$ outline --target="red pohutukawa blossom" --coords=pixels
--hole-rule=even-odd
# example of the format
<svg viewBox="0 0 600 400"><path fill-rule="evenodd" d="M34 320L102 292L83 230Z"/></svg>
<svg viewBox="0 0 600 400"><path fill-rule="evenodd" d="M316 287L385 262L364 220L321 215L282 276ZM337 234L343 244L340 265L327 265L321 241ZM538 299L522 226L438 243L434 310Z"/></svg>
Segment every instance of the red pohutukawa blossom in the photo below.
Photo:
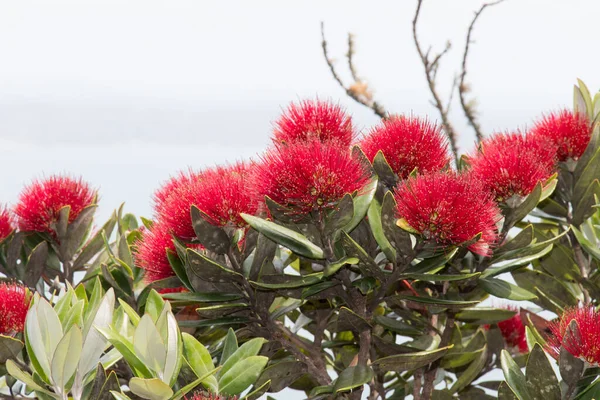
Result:
<svg viewBox="0 0 600 400"><path fill-rule="evenodd" d="M428 173L440 171L451 161L447 151L447 141L441 131L441 127L424 118L401 116L393 116L372 129L368 135L358 145L372 162L377 154L381 150L392 170L402 179L406 179L415 168L421 173Z"/></svg>
<svg viewBox="0 0 600 400"><path fill-rule="evenodd" d="M16 215L18 228L23 231L32 231L54 233L53 224L58 221L60 209L70 205L69 222L73 222L78 217L82 210L94 203L97 192L80 178L74 178L56 175L42 180L36 180L22 191L17 204L14 209L14 214Z"/></svg>
<svg viewBox="0 0 600 400"><path fill-rule="evenodd" d="M209 392L199 391L200 392L195 392L191 398L188 400L236 400L239 398L236 396L226 396L214 394Z"/></svg>
<svg viewBox="0 0 600 400"><path fill-rule="evenodd" d="M570 353L574 356L583 359L589 363L597 365L600 364L600 312L596 310L594 306L588 305L589 306L566 308L558 321L552 322L549 326L551 333L547 339L547 350L554 358L558 358L560 351L561 345ZM578 328L578 333L566 335L571 321L575 321Z"/></svg>
<svg viewBox="0 0 600 400"><path fill-rule="evenodd" d="M344 146L349 147L355 135L351 117L338 105L329 102L318 100L305 100L297 104L293 102L275 123L274 134L274 142L277 144L287 144L299 141L309 141L316 139L322 142L336 142Z"/></svg>
<svg viewBox="0 0 600 400"><path fill-rule="evenodd" d="M592 131L592 126L587 116L581 113L575 113L569 110L565 109L558 112L554 112L544 116L535 124L532 130L533 134L551 141L556 147L558 161L564 161L571 159L577 160L584 152L590 140Z"/></svg>
<svg viewBox="0 0 600 400"><path fill-rule="evenodd" d="M528 349L525 326L519 313L506 320L496 323L506 343L510 347L517 348L522 353L526 353ZM509 307L509 309L516 309Z"/></svg>
<svg viewBox="0 0 600 400"><path fill-rule="evenodd" d="M504 134L496 134L482 142L480 150L469 158L472 173L477 179L481 180L497 201L502 202L507 200L514 196L527 196L539 182L543 183L555 172L555 152L551 144L541 138L515 132Z"/></svg>
<svg viewBox="0 0 600 400"><path fill-rule="evenodd" d="M30 295L27 289L23 286L19 284L2 282L0 286L0 334L9 335L23 331L26 315L28 311L30 303Z"/></svg>
<svg viewBox="0 0 600 400"><path fill-rule="evenodd" d="M155 223L152 228L143 230L141 239L137 243L137 251L135 256L138 266L145 270L145 279L150 282L170 277L174 275L174 273L169 262L167 255L167 251L175 252L175 246L171 235L168 226L160 223Z"/></svg>
<svg viewBox="0 0 600 400"><path fill-rule="evenodd" d="M416 176L400 183L395 191L395 199L397 203L397 217L405 220L408 225L422 235L425 239L442 246L451 245L457 245L471 240L477 235L481 233L481 239L467 247L474 253L485 256L490 255L492 246L498 238L496 225L500 217L500 211L492 197L485 189L480 181L469 175L459 175L452 172L444 173L439 172L434 174Z"/></svg>
<svg viewBox="0 0 600 400"><path fill-rule="evenodd" d="M210 222L214 225L222 226L231 225L237 227L244 227L248 224L240 217L240 213L253 214L256 212L258 205L254 199L250 189L250 180L251 164L240 162L237 164L225 167L217 167L213 169L205 171L202 185L202 189L194 204L210 218Z"/></svg>
<svg viewBox="0 0 600 400"><path fill-rule="evenodd" d="M186 172L180 171L177 176L172 177L161 186L153 195L154 209L156 214L160 215L164 207L169 203L169 200L173 195L178 196L181 191L186 190L186 188L199 182L202 178L202 173L196 172L190 169Z"/></svg>
<svg viewBox="0 0 600 400"><path fill-rule="evenodd" d="M12 216L7 208L0 206L0 242L2 242L14 229L13 225Z"/></svg>
<svg viewBox="0 0 600 400"><path fill-rule="evenodd" d="M369 176L363 165L352 157L348 150L339 146L312 141L307 143L299 142L282 147L272 149L263 156L263 162L255 166L252 186L259 200L263 200L265 196L301 215L315 211L319 212L333 207L342 199L345 194L351 194L362 189L368 182Z"/></svg>

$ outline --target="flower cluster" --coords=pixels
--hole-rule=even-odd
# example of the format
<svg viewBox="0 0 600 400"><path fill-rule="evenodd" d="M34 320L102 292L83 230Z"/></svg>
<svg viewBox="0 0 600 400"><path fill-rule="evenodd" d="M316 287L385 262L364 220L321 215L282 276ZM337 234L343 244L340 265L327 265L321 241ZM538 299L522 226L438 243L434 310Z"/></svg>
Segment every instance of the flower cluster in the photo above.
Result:
<svg viewBox="0 0 600 400"><path fill-rule="evenodd" d="M559 355L561 346L574 356L582 359L591 364L596 365L600 364L600 311L597 311L593 305L587 305L589 306L566 308L558 321L554 321L549 327L552 334L547 338L547 351L557 359ZM571 331L569 327L572 321L576 322L577 328L576 332Z"/></svg>
<svg viewBox="0 0 600 400"><path fill-rule="evenodd" d="M329 102L321 101L311 101L305 100L298 104L292 103L275 124L273 140L276 144L286 144L316 140L324 143L328 143L332 142L346 147L350 146L355 134L351 118L344 111L340 106Z"/></svg>
<svg viewBox="0 0 600 400"><path fill-rule="evenodd" d="M195 392L191 398L188 400L236 400L239 398L236 396L225 396L214 394L210 392L198 391L200 392Z"/></svg>
<svg viewBox="0 0 600 400"><path fill-rule="evenodd" d="M23 331L26 316L29 308L31 297L28 290L23 286L19 284L2 282L0 285L0 334L5 335L9 335Z"/></svg>
<svg viewBox="0 0 600 400"><path fill-rule="evenodd" d="M470 157L469 161L473 175L482 182L498 202L505 202L513 196L527 196L539 182L544 182L555 172L555 153L553 148L547 140L542 140L530 134L526 135L517 132L504 134L496 134L483 141L478 152Z"/></svg>
<svg viewBox="0 0 600 400"><path fill-rule="evenodd" d="M577 113L567 110L562 110L544 116L536 122L532 130L532 134L539 138L544 138L550 141L554 145L557 157L559 161L566 161L570 159L577 160L584 152L590 140L592 132L592 125L587 116L581 113Z"/></svg>
<svg viewBox="0 0 600 400"><path fill-rule="evenodd" d="M521 316L519 313L506 320L496 323L507 345L512 348L516 348L521 353L526 353L528 350L528 346L526 338L526 330L522 320Z"/></svg>
<svg viewBox="0 0 600 400"><path fill-rule="evenodd" d="M12 216L9 210L5 207L0 207L0 242L2 242L14 229L13 225Z"/></svg>
<svg viewBox="0 0 600 400"><path fill-rule="evenodd" d="M393 171L402 179L406 179L414 169L423 174L440 171L449 163L450 159L447 149L448 145L440 126L422 118L402 116L394 116L383 121L371 130L369 134L360 142L359 146L371 162L380 150Z"/></svg>
<svg viewBox="0 0 600 400"><path fill-rule="evenodd" d="M79 179L57 175L41 180L37 180L23 189L18 202L14 209L14 214L16 215L18 228L22 231L28 231L43 232L52 234L56 231L54 226L58 220L60 210L65 207L70 207L68 222L73 222L85 208L91 205L95 202L98 193L79 177Z"/></svg>
<svg viewBox="0 0 600 400"><path fill-rule="evenodd" d="M498 237L496 224L500 218L500 211L490 194L486 190L479 180L475 179L470 175L462 175L452 172L438 173L417 176L400 183L395 192L395 198L397 205L397 217L403 220L426 239L431 242L442 246L451 245L459 245L472 240L480 234L480 238L467 246L472 252L485 256L490 255L491 249Z"/></svg>

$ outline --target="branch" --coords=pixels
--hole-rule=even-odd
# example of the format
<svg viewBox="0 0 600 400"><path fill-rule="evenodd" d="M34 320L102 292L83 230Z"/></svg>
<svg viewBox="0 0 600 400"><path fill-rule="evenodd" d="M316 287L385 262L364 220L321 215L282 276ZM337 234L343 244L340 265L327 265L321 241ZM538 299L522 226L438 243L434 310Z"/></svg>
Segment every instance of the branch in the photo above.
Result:
<svg viewBox="0 0 600 400"><path fill-rule="evenodd" d="M352 78L354 81L351 86L346 86L338 74L328 53L328 49L324 31L324 23L321 21L321 26L322 46L324 57L333 77L348 96L357 102L369 108L382 119L387 118L387 113L382 105L373 100L371 91L366 83L358 77L353 61L354 49L354 42L353 35L349 34L348 37L348 51L346 55L348 60L348 63Z"/></svg>
<svg viewBox="0 0 600 400"><path fill-rule="evenodd" d="M459 95L461 106L468 121L470 126L474 129L478 142L483 141L483 136L479 122L477 120L477 114L472 101L470 102L466 100L466 93L470 91L469 85L465 83L466 74L467 74L466 66L470 45L472 42L471 37L474 26L482 12L488 7L502 3L505 0L498 0L493 2L483 4L480 9L476 12L467 32L466 41L462 62L462 70L460 76L459 89Z"/></svg>
<svg viewBox="0 0 600 400"><path fill-rule="evenodd" d="M417 0L417 6L412 23L413 38L418 53L425 70L426 77L430 91L434 99L434 105L440 114L445 132L449 140L450 146L457 165L459 160L457 142L457 136L448 116L448 108L443 103L436 87L436 75L440 60L451 48L451 43L447 42L446 46L442 52L438 54L430 61L429 50L425 53L423 51L417 35L417 25L423 0Z"/></svg>

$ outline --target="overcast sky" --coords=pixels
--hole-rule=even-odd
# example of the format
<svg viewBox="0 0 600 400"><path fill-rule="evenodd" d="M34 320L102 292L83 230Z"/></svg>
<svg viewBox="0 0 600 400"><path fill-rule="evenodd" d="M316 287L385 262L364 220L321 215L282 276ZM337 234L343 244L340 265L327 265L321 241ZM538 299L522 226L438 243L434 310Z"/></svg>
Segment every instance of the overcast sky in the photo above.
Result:
<svg viewBox="0 0 600 400"><path fill-rule="evenodd" d="M161 1L98 0L48 1L4 1L0 1L0 183L0 202L14 202L22 185L33 178L61 171L83 176L101 190L101 213L103 217L125 200L130 211L149 216L151 194L168 176L188 166L199 167L253 156L267 145L272 122L288 101L317 96L341 102L354 116L357 127L366 128L378 121L371 111L349 100L331 77L321 53L319 21L324 21L330 49L344 78L349 78L344 62L347 31L356 34L356 64L360 75L369 81L378 100L390 111L437 117L411 37L411 22L415 7L414 0L378 1ZM485 11L476 27L469 65L469 81L478 99L482 125L486 132L526 126L543 111L571 105L573 83L579 76L594 90L600 86L597 25L600 3L594 0L509 0ZM454 47L443 62L439 75L441 93L446 97L453 77L458 70L468 24L481 0L424 0L419 30L423 45L440 51L449 39ZM461 135L461 148L469 151L474 139L455 103L452 118Z"/></svg>

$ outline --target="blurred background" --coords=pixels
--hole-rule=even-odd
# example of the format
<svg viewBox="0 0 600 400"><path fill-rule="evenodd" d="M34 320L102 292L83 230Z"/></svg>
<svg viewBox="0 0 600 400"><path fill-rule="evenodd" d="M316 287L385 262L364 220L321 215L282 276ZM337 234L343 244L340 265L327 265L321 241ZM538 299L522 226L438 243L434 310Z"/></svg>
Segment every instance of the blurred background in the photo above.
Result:
<svg viewBox="0 0 600 400"><path fill-rule="evenodd" d="M422 64L415 49L411 31L416 1L229 1L213 2L193 0L149 1L111 0L33 1L1 1L0 7L0 202L14 203L23 185L38 177L59 172L82 176L101 190L100 217L104 218L124 200L127 211L150 217L151 194L164 180L181 169L202 167L254 156L268 145L273 121L290 101L317 96L341 103L353 115L357 128L364 130L379 121L372 111L352 101L332 78L322 53L320 23L324 21L330 56L336 60L341 77L350 82L345 60L348 32L355 33L355 66L374 91L374 96L388 111L440 117L431 102ZM473 34L474 42L470 51L467 80L472 87L484 132L527 127L541 112L572 105L572 85L581 77L593 91L600 86L597 24L600 2L593 0L508 0L482 13ZM454 46L441 63L438 78L440 94L447 99L454 77L460 69L467 28L482 1L424 0L418 30L423 47L439 53L449 39ZM471 151L475 139L455 98L450 115L459 134L461 151Z"/></svg>

